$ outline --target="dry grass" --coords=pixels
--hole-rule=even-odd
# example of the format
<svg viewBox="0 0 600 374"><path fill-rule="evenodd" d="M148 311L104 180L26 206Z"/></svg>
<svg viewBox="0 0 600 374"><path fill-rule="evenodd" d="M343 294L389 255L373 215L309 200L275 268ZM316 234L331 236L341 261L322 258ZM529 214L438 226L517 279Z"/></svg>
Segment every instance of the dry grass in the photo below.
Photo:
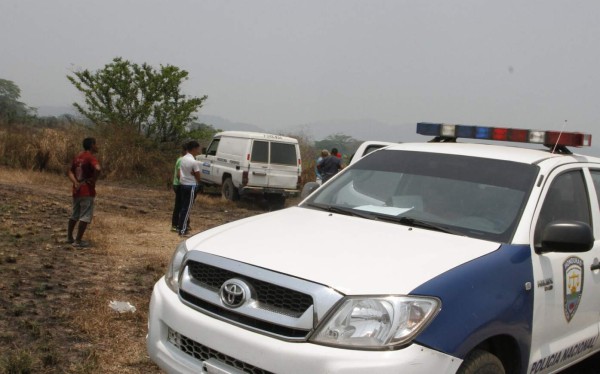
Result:
<svg viewBox="0 0 600 374"><path fill-rule="evenodd" d="M149 190L135 192L144 196L144 200L161 206L147 206L135 204L136 196L131 196L134 202L130 205L121 205L116 208L124 211L122 215L110 213L114 208L103 207L104 202L98 198L97 211L87 237L95 243L96 249L106 254L106 262L109 266L110 273L98 274L96 296L86 301L86 305L73 321L95 341L94 347L98 355L98 366L107 372L116 373L141 373L140 364L144 367L151 366L148 360L144 344L132 344L132 340L139 342L144 340L149 300L152 285L161 276L173 250L179 240L178 236L167 233L169 218L167 213L172 199L165 199L170 196L163 191ZM137 309L136 313L118 314L107 307L111 300L130 301ZM99 196L112 196L125 193L123 188L111 187L99 187ZM111 287L103 287L103 284L111 284Z"/></svg>
<svg viewBox="0 0 600 374"><path fill-rule="evenodd" d="M86 127L82 125L72 124L61 127L47 128L23 124L21 125L0 125L0 164L17 169L49 171L53 173L64 174L69 166L72 159L81 149L82 140L86 137L93 136L97 139L99 147L98 157L102 165L103 171L100 178L112 181L124 181L156 186L165 186L171 183L173 163L179 155L180 145L167 143L163 144L156 144L127 128L109 127ZM317 153L308 137L302 133L288 135L298 139L302 158L302 183L315 180L315 161Z"/></svg>
<svg viewBox="0 0 600 374"><path fill-rule="evenodd" d="M51 128L44 128L28 125L0 125L0 164L16 169L48 171L53 173L64 174L69 166L72 159L82 148L82 142L85 137L92 136L96 138L99 146L99 152L98 157L104 169L100 179L136 181L151 185L161 185L169 178L173 162L178 157L179 147L171 144L163 144L161 149L155 144L137 134L117 129L102 129L90 128L79 125L71 125L67 127Z"/></svg>
<svg viewBox="0 0 600 374"><path fill-rule="evenodd" d="M7 128L0 129L0 163L15 168L22 168L28 170L43 170L58 173L64 172L68 164L77 150L84 136L83 128L77 127L72 127L61 129L40 128L22 125L22 127L15 125Z"/></svg>

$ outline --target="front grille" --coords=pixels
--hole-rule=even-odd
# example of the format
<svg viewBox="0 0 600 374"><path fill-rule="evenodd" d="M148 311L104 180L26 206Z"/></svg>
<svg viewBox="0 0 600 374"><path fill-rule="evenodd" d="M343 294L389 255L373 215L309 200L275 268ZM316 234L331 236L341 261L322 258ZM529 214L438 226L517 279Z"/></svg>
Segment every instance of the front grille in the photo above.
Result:
<svg viewBox="0 0 600 374"><path fill-rule="evenodd" d="M205 287L214 291L218 292L222 284L226 281L233 278L239 278L248 282L253 288L255 292L255 299L262 309L270 310L274 312L298 318L313 304L313 300L311 296L300 292L279 286L227 270L202 263L194 261L189 261L188 264L190 275Z"/></svg>
<svg viewBox="0 0 600 374"><path fill-rule="evenodd" d="M212 358L244 372L252 374L273 374L273 373L262 369L224 354L218 351L203 345L169 328L168 331L168 341L181 351L199 360L204 361Z"/></svg>
<svg viewBox="0 0 600 374"><path fill-rule="evenodd" d="M309 331L300 329L291 328L266 321L262 321L257 319L240 314L234 311L219 307L194 296L180 289L180 295L182 299L204 310L244 326L278 335L296 339L303 339L308 335Z"/></svg>
<svg viewBox="0 0 600 374"><path fill-rule="evenodd" d="M245 329L283 340L297 342L306 341L308 336L342 298L342 294L327 286L257 266L196 250L190 250L186 255L184 261L185 265L180 274L179 299L187 306L213 317ZM233 290L230 286L237 283L241 289L240 296L241 304L235 307L228 306L227 298ZM225 285L229 286L227 290L220 289Z"/></svg>

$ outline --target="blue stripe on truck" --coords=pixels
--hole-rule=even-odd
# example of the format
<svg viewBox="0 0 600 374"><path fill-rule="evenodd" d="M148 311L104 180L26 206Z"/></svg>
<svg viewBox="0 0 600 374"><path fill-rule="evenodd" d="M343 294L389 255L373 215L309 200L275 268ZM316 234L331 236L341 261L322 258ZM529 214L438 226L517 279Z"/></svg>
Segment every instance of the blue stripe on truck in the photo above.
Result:
<svg viewBox="0 0 600 374"><path fill-rule="evenodd" d="M498 250L452 269L430 280L413 290L410 294L436 296L442 300L442 309L432 322L414 341L418 343L462 359L477 345L491 337L502 335L511 337L519 346L521 366L521 370L526 370L530 352L534 293L534 283L530 247L525 245L501 245ZM525 290L527 281L530 285L530 290Z"/></svg>

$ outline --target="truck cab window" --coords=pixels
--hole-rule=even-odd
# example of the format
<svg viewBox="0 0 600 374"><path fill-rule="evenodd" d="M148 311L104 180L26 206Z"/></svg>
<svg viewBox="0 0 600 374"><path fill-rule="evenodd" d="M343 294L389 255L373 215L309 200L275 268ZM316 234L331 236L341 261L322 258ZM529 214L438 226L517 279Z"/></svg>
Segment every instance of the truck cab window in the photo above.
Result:
<svg viewBox="0 0 600 374"><path fill-rule="evenodd" d="M546 196L540 214L535 231L535 243L540 243L541 234L545 226L551 222L560 220L579 221L591 225L589 202L585 181L581 170L577 170L564 173L554 179Z"/></svg>
<svg viewBox="0 0 600 374"><path fill-rule="evenodd" d="M216 154L220 139L214 139L207 150L206 154L211 156L215 156Z"/></svg>
<svg viewBox="0 0 600 374"><path fill-rule="evenodd" d="M598 202L599 202L600 205L600 170L590 170L594 186Z"/></svg>

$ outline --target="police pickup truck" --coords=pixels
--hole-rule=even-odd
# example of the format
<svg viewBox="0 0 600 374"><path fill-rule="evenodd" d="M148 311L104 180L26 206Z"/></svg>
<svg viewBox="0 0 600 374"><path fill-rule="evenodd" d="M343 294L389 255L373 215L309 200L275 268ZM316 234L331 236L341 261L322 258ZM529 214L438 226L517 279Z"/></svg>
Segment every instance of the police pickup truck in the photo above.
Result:
<svg viewBox="0 0 600 374"><path fill-rule="evenodd" d="M225 224L190 237L176 248L164 277L155 284L150 306L147 346L151 359L169 373L487 373L557 373L600 350L600 245L594 240L600 231L600 159L570 153L570 147L591 145L591 134L430 123L418 123L416 132L435 138L429 142L397 144L372 152L348 167L294 207ZM485 144L491 140L503 141L507 145Z"/></svg>

